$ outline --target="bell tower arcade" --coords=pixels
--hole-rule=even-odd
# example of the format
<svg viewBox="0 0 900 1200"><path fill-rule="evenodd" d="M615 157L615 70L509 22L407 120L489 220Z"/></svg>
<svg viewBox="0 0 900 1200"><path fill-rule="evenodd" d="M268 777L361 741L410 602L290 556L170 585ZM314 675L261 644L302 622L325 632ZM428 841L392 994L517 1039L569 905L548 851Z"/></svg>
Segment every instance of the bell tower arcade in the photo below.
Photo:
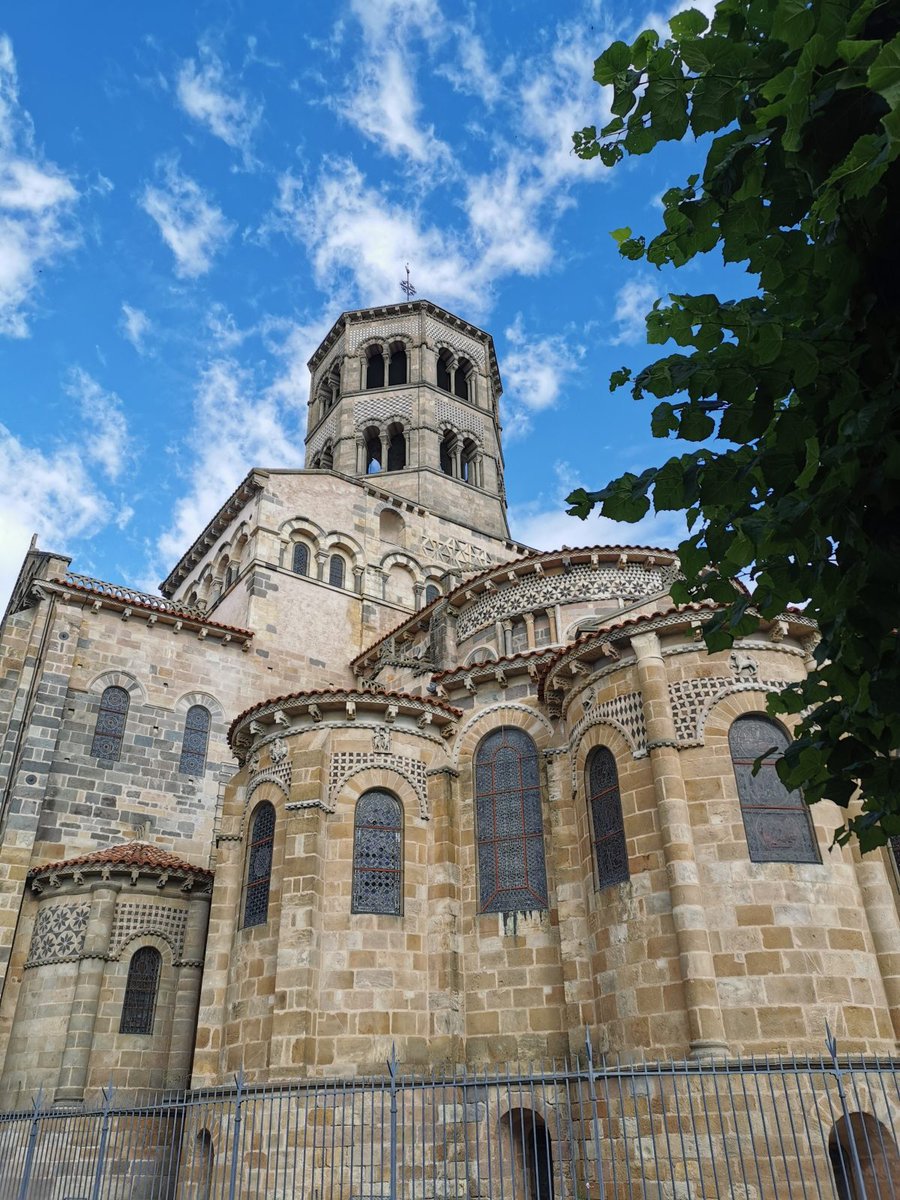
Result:
<svg viewBox="0 0 900 1200"><path fill-rule="evenodd" d="M379 486L453 520L459 521L494 537L508 538L498 406L502 389L492 338L485 332L425 299L343 313L308 363L312 375L307 424L306 469L331 469L351 477L378 476Z"/></svg>

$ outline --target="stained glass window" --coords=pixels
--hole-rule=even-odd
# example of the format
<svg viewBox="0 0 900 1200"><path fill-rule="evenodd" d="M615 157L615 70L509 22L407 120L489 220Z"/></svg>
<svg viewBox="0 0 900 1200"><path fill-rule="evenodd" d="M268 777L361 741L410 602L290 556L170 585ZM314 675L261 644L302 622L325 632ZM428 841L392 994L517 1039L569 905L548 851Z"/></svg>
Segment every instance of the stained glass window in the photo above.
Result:
<svg viewBox="0 0 900 1200"><path fill-rule="evenodd" d="M402 882L403 866L402 843L402 809L398 800L387 791L373 790L364 794L357 802L355 814L352 895L352 912L402 915Z"/></svg>
<svg viewBox="0 0 900 1200"><path fill-rule="evenodd" d="M248 859L244 914L244 928L267 923L275 824L275 810L269 802L263 802L256 808L251 821L251 832Z"/></svg>
<svg viewBox="0 0 900 1200"><path fill-rule="evenodd" d="M777 775L776 763L789 743L788 737L778 724L765 717L752 714L736 718L729 731L729 743L751 862L817 862L821 861L810 815L799 790L788 791ZM754 775L754 763L762 755L761 769Z"/></svg>
<svg viewBox="0 0 900 1200"><path fill-rule="evenodd" d="M343 559L340 555L336 554L331 556L329 563L329 582L333 587L343 588L345 579L345 564Z"/></svg>
<svg viewBox="0 0 900 1200"><path fill-rule="evenodd" d="M292 572L302 575L307 575L309 566L309 551L306 545L298 542L294 544L292 559Z"/></svg>
<svg viewBox="0 0 900 1200"><path fill-rule="evenodd" d="M189 708L186 716L179 769L181 773L197 776L204 774L206 763L210 724L210 713L204 706L194 705Z"/></svg>
<svg viewBox="0 0 900 1200"><path fill-rule="evenodd" d="M478 746L475 756L475 799L479 878L480 912L523 912L546 909L548 903L537 748L529 736L517 728L503 727L487 735Z"/></svg>
<svg viewBox="0 0 900 1200"><path fill-rule="evenodd" d="M586 766L586 784L599 889L625 882L629 879L629 866L617 769L614 756L607 747L598 747L591 752Z"/></svg>
<svg viewBox="0 0 900 1200"><path fill-rule="evenodd" d="M119 760L121 752L130 700L128 692L122 687L112 686L105 689L102 695L93 738L91 753L95 757L108 760Z"/></svg>
<svg viewBox="0 0 900 1200"><path fill-rule="evenodd" d="M135 951L130 961L119 1029L120 1034L152 1034L155 1009L161 966L161 955L154 947L142 947Z"/></svg>
<svg viewBox="0 0 900 1200"><path fill-rule="evenodd" d="M425 601L427 605L438 599L441 593L439 588L433 584L426 585L425 596Z"/></svg>

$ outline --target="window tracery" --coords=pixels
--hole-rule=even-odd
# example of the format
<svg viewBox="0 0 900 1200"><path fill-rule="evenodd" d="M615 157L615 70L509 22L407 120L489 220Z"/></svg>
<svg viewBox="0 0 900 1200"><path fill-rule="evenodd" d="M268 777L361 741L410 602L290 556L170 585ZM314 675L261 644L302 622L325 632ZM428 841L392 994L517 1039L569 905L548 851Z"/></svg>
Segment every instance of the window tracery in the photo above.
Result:
<svg viewBox="0 0 900 1200"><path fill-rule="evenodd" d="M248 852L243 926L246 928L266 923L268 916L275 824L275 810L271 803L264 801L257 806L250 824L251 832Z"/></svg>
<svg viewBox="0 0 900 1200"><path fill-rule="evenodd" d="M118 762L121 753L130 701L129 693L123 687L111 686L105 689L102 695L94 732L91 751L93 757Z"/></svg>
<svg viewBox="0 0 900 1200"><path fill-rule="evenodd" d="M402 914L403 857L402 852L402 808L399 801L389 792L377 789L364 793L357 802L354 821L354 841L352 907L354 913Z"/></svg>
<svg viewBox="0 0 900 1200"><path fill-rule="evenodd" d="M590 753L586 766L586 786L597 875L597 885L600 890L629 880L629 866L618 774L614 756L607 747L597 747Z"/></svg>
<svg viewBox="0 0 900 1200"><path fill-rule="evenodd" d="M303 542L298 542L294 544L292 555L292 571L299 575L308 575L309 569L309 549Z"/></svg>
<svg viewBox="0 0 900 1200"><path fill-rule="evenodd" d="M344 588L345 584L345 563L343 558L338 554L334 554L330 556L329 565L329 583L333 586L339 588Z"/></svg>
<svg viewBox="0 0 900 1200"><path fill-rule="evenodd" d="M204 774L206 766L210 725L210 711L202 705L193 705L188 710L186 715L179 769L181 773L197 776Z"/></svg>
<svg viewBox="0 0 900 1200"><path fill-rule="evenodd" d="M486 735L476 750L474 765L480 912L523 912L546 909L548 903L538 758L537 748L528 734L516 727L502 727Z"/></svg>
<svg viewBox="0 0 900 1200"><path fill-rule="evenodd" d="M751 862L774 862L817 863L821 861L809 811L799 790L788 791L777 774L776 763L790 742L787 733L774 721L758 714L747 714L737 718L731 725L728 739ZM762 757L760 770L754 775L754 763Z"/></svg>
<svg viewBox="0 0 900 1200"><path fill-rule="evenodd" d="M119 1034L152 1034L158 988L162 961L160 952L152 946L138 948L130 959L119 1029Z"/></svg>

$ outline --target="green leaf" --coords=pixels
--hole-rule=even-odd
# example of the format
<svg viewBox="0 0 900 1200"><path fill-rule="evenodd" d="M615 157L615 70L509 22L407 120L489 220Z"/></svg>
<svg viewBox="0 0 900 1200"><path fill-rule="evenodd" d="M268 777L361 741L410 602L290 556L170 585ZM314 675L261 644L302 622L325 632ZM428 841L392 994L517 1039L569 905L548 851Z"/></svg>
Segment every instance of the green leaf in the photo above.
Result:
<svg viewBox="0 0 900 1200"><path fill-rule="evenodd" d="M674 37L679 40L694 37L704 33L709 26L709 21L703 13L696 9L687 9L675 14L669 21L669 26Z"/></svg>
<svg viewBox="0 0 900 1200"><path fill-rule="evenodd" d="M631 237L632 231L630 227L622 227L611 231L611 236L615 241L620 248L623 243Z"/></svg>
<svg viewBox="0 0 900 1200"><path fill-rule="evenodd" d="M594 63L594 80L601 85L610 85L613 81L631 66L631 49L625 42L615 41Z"/></svg>
<svg viewBox="0 0 900 1200"><path fill-rule="evenodd" d="M678 428L678 436L684 439L692 441L701 441L711 436L715 429L715 422L708 414L693 406L689 406L682 413Z"/></svg>
<svg viewBox="0 0 900 1200"><path fill-rule="evenodd" d="M873 63L869 70L867 78L868 86L884 98L892 110L896 110L900 105L900 33L892 41L886 44Z"/></svg>

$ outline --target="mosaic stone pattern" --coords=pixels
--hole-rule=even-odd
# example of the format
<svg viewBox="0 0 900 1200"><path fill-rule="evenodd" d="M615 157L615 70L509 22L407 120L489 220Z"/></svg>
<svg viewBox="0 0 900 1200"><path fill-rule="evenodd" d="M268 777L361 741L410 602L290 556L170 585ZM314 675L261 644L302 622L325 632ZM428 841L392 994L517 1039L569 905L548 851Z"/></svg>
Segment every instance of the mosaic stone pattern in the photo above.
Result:
<svg viewBox="0 0 900 1200"><path fill-rule="evenodd" d="M56 904L51 906L44 906L40 909L36 920L26 967L34 967L78 958L83 947L90 908L90 904Z"/></svg>

